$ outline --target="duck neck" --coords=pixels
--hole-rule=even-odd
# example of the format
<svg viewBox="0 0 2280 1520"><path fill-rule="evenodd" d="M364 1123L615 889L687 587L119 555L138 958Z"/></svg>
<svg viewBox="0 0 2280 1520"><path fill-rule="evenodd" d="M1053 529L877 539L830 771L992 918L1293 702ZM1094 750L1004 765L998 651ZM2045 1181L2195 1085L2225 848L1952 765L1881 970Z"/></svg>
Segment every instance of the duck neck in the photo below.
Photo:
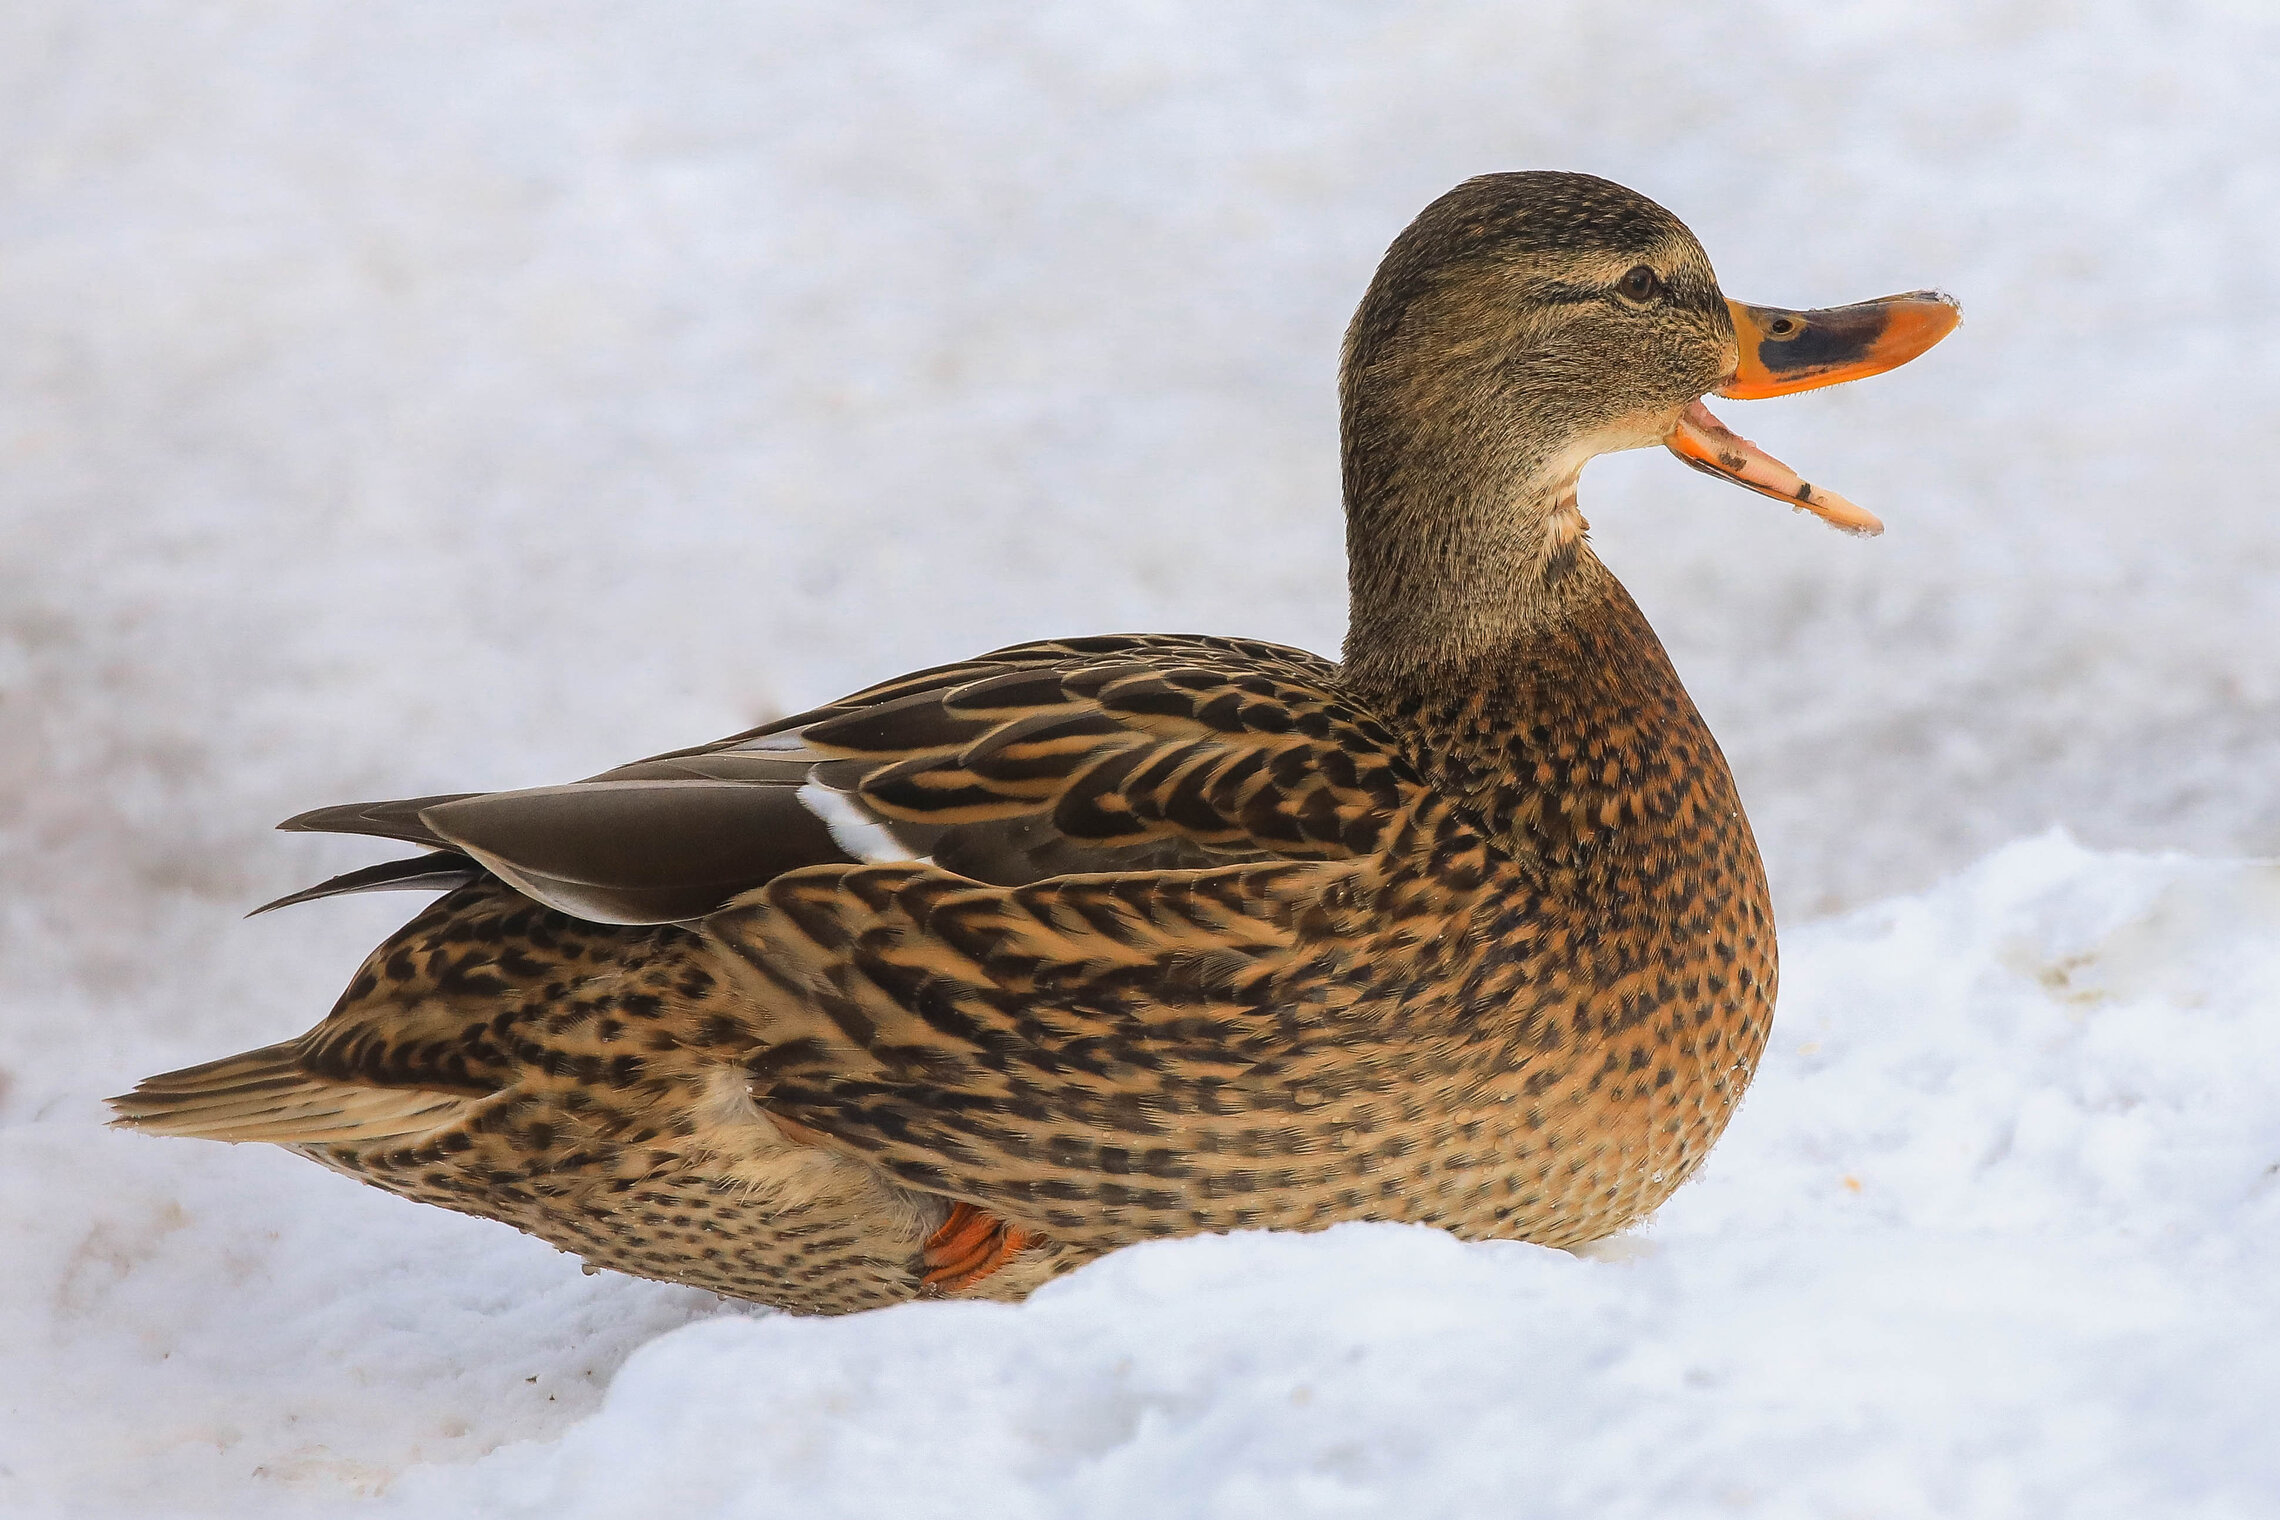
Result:
<svg viewBox="0 0 2280 1520"><path fill-rule="evenodd" d="M1356 690L1383 697L1480 670L1570 616L1604 576L1589 548L1575 494L1583 460L1512 425L1511 407L1482 405L1483 388L1459 386L1436 402L1408 387L1371 388L1349 379L1344 398L1344 474L1350 602L1344 665Z"/></svg>
<svg viewBox="0 0 2280 1520"><path fill-rule="evenodd" d="M1443 793L1466 799L1469 813L1533 860L1582 862L1621 838L1644 843L1703 798L1719 816L1738 817L1725 764L1655 635L1622 586L1590 550L1574 494L1581 461L1481 426L1482 419L1442 410L1421 426L1392 428L1348 394L1346 471L1351 604L1345 685L1403 733L1415 761Z"/></svg>

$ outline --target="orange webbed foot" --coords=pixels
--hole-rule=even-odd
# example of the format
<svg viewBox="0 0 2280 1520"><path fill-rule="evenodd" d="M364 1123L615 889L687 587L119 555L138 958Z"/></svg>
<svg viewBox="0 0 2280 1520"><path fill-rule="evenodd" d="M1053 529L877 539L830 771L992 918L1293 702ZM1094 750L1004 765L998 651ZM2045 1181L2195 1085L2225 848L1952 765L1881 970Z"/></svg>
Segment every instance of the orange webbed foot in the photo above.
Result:
<svg viewBox="0 0 2280 1520"><path fill-rule="evenodd" d="M958 1293L988 1277L1031 1243L1030 1233L970 1204L956 1203L945 1221L923 1244L924 1285L938 1292Z"/></svg>

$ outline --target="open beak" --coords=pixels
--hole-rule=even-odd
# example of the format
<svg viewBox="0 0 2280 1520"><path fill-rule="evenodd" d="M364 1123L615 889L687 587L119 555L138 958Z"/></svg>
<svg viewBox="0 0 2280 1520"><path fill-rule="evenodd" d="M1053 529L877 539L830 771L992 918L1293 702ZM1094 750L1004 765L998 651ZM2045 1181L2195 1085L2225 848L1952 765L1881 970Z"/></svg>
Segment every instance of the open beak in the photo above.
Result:
<svg viewBox="0 0 2280 1520"><path fill-rule="evenodd" d="M1961 322L1960 306L1939 292L1915 292L1832 309L1795 311L1730 302L1739 353L1736 373L1716 394L1736 399L1759 399L1809 390L1875 375L1908 362L1941 340ZM1879 519L1835 494L1810 486L1791 469L1728 429L1698 401L1687 406L1665 440L1666 447L1691 466L1788 502L1844 530L1865 535L1882 532Z"/></svg>

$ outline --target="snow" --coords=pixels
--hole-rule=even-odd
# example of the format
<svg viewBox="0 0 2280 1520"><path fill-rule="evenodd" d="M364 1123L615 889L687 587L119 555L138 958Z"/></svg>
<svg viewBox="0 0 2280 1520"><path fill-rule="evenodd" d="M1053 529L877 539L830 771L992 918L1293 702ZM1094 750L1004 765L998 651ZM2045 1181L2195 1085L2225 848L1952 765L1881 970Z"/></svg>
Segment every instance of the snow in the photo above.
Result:
<svg viewBox="0 0 2280 1520"><path fill-rule="evenodd" d="M1746 4L1086 4L86 6L27 0L0 10L0 1504L7 1515L581 1514L1293 1513L2232 1515L2280 1510L2275 1389L2273 993L2280 770L2280 307L2265 292L2280 193L2280 17L2233 3ZM929 1305L825 1325L750 1314L691 1291L601 1276L505 1229L399 1203L281 1154L108 1134L97 1099L145 1074L278 1039L310 1024L407 903L351 900L240 923L245 907L372 857L352 842L268 836L273 820L331 800L549 782L739 728L866 681L1018 638L1135 627L1243 632L1334 650L1342 614L1331 379L1341 326L1386 240L1428 198L1467 173L1524 165L1594 169L1651 193L1695 226L1735 295L1807 306L1939 283L1964 300L1966 328L1918 365L1862 386L1727 411L1725 420L1891 524L1860 545L1647 453L1597 463L1583 484L1596 541L1655 621L1732 759L1776 878L1786 969L1774 1050L1729 1139L1620 1261L1377 1229L1174 1243L1114 1256L1015 1309Z"/></svg>
<svg viewBox="0 0 2280 1520"><path fill-rule="evenodd" d="M0 1507L13 1514L771 1515L1437 1515L2269 1515L2280 1478L2267 1412L2280 1397L2280 1318L2268 1267L2279 1247L2280 865L2091 852L2059 833L2009 847L1949 883L1793 935L1780 1031L1740 1116L1707 1167L1647 1228L1584 1256L1390 1225L1202 1238L1132 1248L1047 1287L1022 1306L921 1304L840 1320L800 1320L604 1274L500 1227L407 1205L274 1152L161 1143L96 1130L90 1103L6 1131L6 1231L23 1288L1 1309L9 1420Z"/></svg>

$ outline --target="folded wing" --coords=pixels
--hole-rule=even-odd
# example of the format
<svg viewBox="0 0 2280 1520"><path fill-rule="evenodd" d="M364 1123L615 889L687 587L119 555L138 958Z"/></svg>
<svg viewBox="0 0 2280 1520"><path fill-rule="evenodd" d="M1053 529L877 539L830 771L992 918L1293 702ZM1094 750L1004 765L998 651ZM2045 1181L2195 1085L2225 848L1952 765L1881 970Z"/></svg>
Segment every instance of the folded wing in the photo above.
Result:
<svg viewBox="0 0 2280 1520"><path fill-rule="evenodd" d="M571 785L326 808L287 821L285 829L369 834L427 845L440 854L353 873L283 901L389 886L448 885L479 865L541 902L597 923L687 922L802 866L922 860L974 881L1009 887L1070 875L1341 858L1375 849L1378 831L1418 783L1384 727L1333 691L1334 666L1300 650L1203 636L1125 636L1019 646L903 678L718 743L650 758Z"/></svg>

